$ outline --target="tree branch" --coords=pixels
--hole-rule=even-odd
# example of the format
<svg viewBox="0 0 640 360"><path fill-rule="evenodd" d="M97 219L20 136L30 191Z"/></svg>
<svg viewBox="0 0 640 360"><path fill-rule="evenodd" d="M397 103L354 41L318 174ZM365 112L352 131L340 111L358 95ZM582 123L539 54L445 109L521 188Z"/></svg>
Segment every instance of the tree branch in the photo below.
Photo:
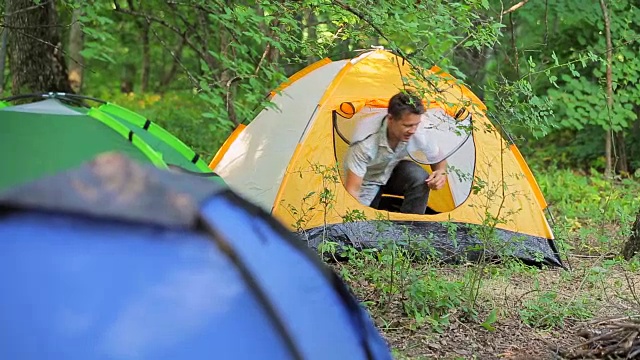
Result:
<svg viewBox="0 0 640 360"><path fill-rule="evenodd" d="M517 10L526 4L529 0L523 0L512 6L508 9L502 12L502 15L505 15L513 12Z"/></svg>
<svg viewBox="0 0 640 360"><path fill-rule="evenodd" d="M226 5L220 4L217 5L221 8L216 11L207 8L201 5L195 5L195 8L200 10L208 14L213 15L217 15L218 13L217 11L223 11ZM225 22L221 21L222 26L226 29L229 34L237 43L242 43L237 37L234 30L228 26Z"/></svg>
<svg viewBox="0 0 640 360"><path fill-rule="evenodd" d="M229 117L236 127L239 125L239 121L238 121L234 106L231 102L231 85L235 82L241 79L240 75L235 77L230 79L229 79L226 84L226 93L225 100L226 110Z"/></svg>
<svg viewBox="0 0 640 360"><path fill-rule="evenodd" d="M390 44L394 44L383 32L377 25L372 22L363 14L357 10L346 4L340 0L332 0L334 4L338 5L341 8L351 13L366 23L373 28L376 33L377 33L383 38ZM399 54L404 57L404 55L400 53L400 50L398 49Z"/></svg>
<svg viewBox="0 0 640 360"><path fill-rule="evenodd" d="M54 0L46 0L35 5L17 10L13 12L5 14L5 17L9 17L19 13L35 10L48 4Z"/></svg>
<svg viewBox="0 0 640 360"><path fill-rule="evenodd" d="M155 37L167 51L171 54L174 59L174 64L177 63L185 72L189 79L192 83L196 89L201 90L199 83L186 67L181 61L179 57L171 50L163 39L162 39L154 28L150 26L150 29ZM149 19L146 20L150 23ZM186 40L186 37L182 38Z"/></svg>
<svg viewBox="0 0 640 360"><path fill-rule="evenodd" d="M17 26L4 24L0 24L0 28L13 29L24 29L45 28L69 28L71 27L78 22L77 20L65 25L54 24L50 25L41 25L21 26Z"/></svg>
<svg viewBox="0 0 640 360"><path fill-rule="evenodd" d="M409 61L408 62L409 56L404 53L401 49L394 45L393 41L389 39L379 27L371 21L362 13L341 1L342 0L332 0L332 2L341 8L351 13L367 24L373 28L376 33L377 33L390 44L392 50L394 51L403 58L406 59L410 67L415 70L419 70ZM428 79L426 77L422 76L424 81L430 85L433 89L437 89L434 83L433 83ZM423 75L420 71L414 71L418 74ZM397 64L399 70L400 72L400 64Z"/></svg>
<svg viewBox="0 0 640 360"><path fill-rule="evenodd" d="M196 40L203 44L205 43L205 42L200 33L196 31L196 27L191 23L183 16L181 11L177 8L177 4L173 2L167 2L168 6L173 10L173 14L179 18L182 22L190 31L196 38Z"/></svg>
<svg viewBox="0 0 640 360"><path fill-rule="evenodd" d="M160 82L160 87L163 88L169 85L169 84L174 77L177 71L178 67L180 67L184 69L184 65L181 63L181 59L183 50L185 43L185 38L184 36L180 38L180 40L174 51L168 49L174 60L168 72L164 76Z"/></svg>
<svg viewBox="0 0 640 360"><path fill-rule="evenodd" d="M455 45L449 49L446 53L441 56L439 61L441 61L452 53L460 46L464 44L472 35L471 31L469 34Z"/></svg>
<svg viewBox="0 0 640 360"><path fill-rule="evenodd" d="M254 77L258 77L257 76L262 64L267 56L271 48L271 44L267 44L263 53L252 75L244 76L239 75L234 77L230 79L226 82L226 89L225 102L226 110L229 115L229 117L236 126L240 125L239 124L236 113L231 100L231 86L235 83L241 80Z"/></svg>
<svg viewBox="0 0 640 360"><path fill-rule="evenodd" d="M269 44L268 43L256 67L254 72L254 76L258 76L257 75L260 69L261 65L270 51L271 49L271 45Z"/></svg>

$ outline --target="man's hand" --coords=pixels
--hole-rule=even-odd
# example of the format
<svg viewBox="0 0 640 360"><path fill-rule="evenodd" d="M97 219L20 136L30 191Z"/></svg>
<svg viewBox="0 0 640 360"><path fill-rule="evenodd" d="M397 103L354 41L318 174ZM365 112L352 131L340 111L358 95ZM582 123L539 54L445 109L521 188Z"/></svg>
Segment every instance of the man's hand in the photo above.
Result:
<svg viewBox="0 0 640 360"><path fill-rule="evenodd" d="M430 189L436 190L441 189L444 185L446 181L446 174L444 170L434 170L425 181L425 182Z"/></svg>

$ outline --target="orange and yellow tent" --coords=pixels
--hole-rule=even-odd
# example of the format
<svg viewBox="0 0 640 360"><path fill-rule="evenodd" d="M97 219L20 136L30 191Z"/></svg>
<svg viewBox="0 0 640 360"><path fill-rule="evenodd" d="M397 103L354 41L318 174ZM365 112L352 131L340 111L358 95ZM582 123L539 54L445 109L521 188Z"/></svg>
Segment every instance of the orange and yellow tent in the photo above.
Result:
<svg viewBox="0 0 640 360"><path fill-rule="evenodd" d="M507 252L527 261L563 266L553 242L554 236L544 213L547 205L531 171L515 144L504 138L487 116L486 106L470 90L436 67L426 70L417 69L401 57L387 50L375 49L353 58L334 61L324 59L299 71L271 94L271 105L263 110L246 126L238 126L208 165L233 189L270 212L293 230L302 234L314 248L327 239L360 247L377 245L383 238L395 240L412 235L434 246L442 257L475 254L490 248L501 253ZM376 209L360 204L343 186L344 174L341 164L349 144L355 136L385 115L389 97L408 86L422 88L427 112L424 116L424 134L443 148L450 170L445 188L430 193L427 214L419 215ZM473 229L488 225L493 228L491 244ZM429 170L429 159L420 159L420 151L413 158ZM377 225L382 221L392 225L383 230ZM324 192L325 202L318 196ZM404 225L402 232L397 225Z"/></svg>

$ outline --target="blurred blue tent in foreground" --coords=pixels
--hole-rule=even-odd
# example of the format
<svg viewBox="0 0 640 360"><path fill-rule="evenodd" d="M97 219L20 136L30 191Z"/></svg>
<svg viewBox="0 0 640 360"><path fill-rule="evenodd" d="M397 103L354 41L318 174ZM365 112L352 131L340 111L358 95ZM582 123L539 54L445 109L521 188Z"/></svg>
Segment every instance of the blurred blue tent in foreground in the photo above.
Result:
<svg viewBox="0 0 640 360"><path fill-rule="evenodd" d="M175 173L135 162L119 154L108 152L77 168L10 189L0 196L0 359L155 359L391 359L389 349L370 319L340 279L287 230L264 212L224 187L197 176Z"/></svg>

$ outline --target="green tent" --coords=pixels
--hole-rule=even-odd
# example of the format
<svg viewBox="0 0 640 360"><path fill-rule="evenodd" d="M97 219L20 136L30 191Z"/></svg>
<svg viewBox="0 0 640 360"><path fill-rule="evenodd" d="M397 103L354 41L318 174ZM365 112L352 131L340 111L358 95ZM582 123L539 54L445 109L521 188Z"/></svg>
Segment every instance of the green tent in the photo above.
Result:
<svg viewBox="0 0 640 360"><path fill-rule="evenodd" d="M0 192L9 187L77 166L101 153L114 151L122 153L135 160L142 162L150 162L158 167L191 173L201 176L210 176L213 181L222 182L221 178L212 173L204 160L184 143L164 129L141 115L117 105L97 99L82 96L58 93L23 95L0 100ZM36 100L26 103L15 105L25 100ZM97 103L90 107L89 103Z"/></svg>

